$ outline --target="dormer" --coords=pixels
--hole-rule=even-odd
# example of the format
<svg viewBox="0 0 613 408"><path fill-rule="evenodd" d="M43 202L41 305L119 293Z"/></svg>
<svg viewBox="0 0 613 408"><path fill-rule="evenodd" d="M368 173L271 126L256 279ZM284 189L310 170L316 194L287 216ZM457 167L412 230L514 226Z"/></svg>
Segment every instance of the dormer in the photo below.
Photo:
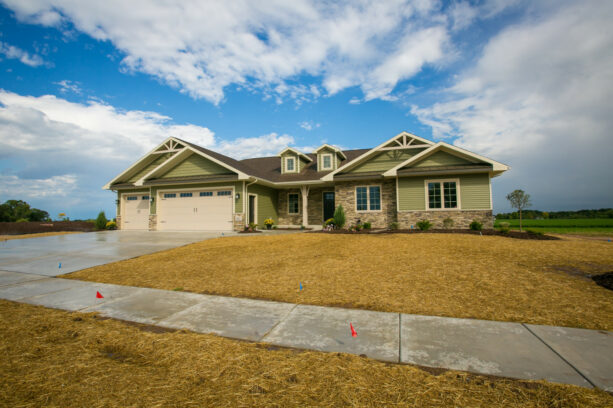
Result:
<svg viewBox="0 0 613 408"><path fill-rule="evenodd" d="M313 161L310 157L303 153L302 153L295 149L288 147L278 154L281 159L281 174L287 174L300 173L304 168L307 165Z"/></svg>
<svg viewBox="0 0 613 408"><path fill-rule="evenodd" d="M336 170L339 166L342 160L346 160L346 157L342 151L336 147L326 144L324 144L314 151L317 156L317 172L326 171L331 171Z"/></svg>

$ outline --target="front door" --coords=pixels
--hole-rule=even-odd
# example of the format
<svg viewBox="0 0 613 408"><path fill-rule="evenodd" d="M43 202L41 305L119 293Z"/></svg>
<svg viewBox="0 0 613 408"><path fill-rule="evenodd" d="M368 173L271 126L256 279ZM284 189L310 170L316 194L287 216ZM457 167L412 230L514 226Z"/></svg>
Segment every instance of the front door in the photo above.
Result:
<svg viewBox="0 0 613 408"><path fill-rule="evenodd" d="M256 203L255 205L256 196L254 195L249 195L248 216L248 222L251 223L257 223L256 216L256 207L255 209Z"/></svg>
<svg viewBox="0 0 613 408"><path fill-rule="evenodd" d="M323 192L323 220L324 222L334 216L335 208L335 192Z"/></svg>

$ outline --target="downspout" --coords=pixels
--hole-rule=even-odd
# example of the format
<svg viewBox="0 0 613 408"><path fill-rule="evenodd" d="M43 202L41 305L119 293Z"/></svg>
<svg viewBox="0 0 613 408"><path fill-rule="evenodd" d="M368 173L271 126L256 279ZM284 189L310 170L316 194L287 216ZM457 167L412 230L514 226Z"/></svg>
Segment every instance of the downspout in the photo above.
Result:
<svg viewBox="0 0 613 408"><path fill-rule="evenodd" d="M254 184L258 181L255 177L251 183L245 184L245 182L243 182L244 187L243 208L245 215L245 226L249 225L248 224L247 221L252 222L254 222L252 220L248 220L248 210L247 206L248 202L248 187L253 184Z"/></svg>

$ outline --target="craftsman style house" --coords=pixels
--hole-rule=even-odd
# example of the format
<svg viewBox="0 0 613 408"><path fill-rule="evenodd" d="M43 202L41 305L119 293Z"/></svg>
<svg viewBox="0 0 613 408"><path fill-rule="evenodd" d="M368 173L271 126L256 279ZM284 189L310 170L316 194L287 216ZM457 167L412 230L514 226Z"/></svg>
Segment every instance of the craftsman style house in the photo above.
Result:
<svg viewBox="0 0 613 408"><path fill-rule="evenodd" d="M103 187L117 192L117 221L120 229L161 230L239 230L251 222L262 226L265 218L272 218L278 226L321 226L325 220L331 218L337 206L342 205L345 211L348 225L369 221L373 227L386 227L397 222L400 228L409 228L421 220L430 220L436 228L442 228L444 218L454 220L454 228L466 228L472 220L479 220L487 228L493 226L491 180L510 168L493 160L443 142L434 143L405 131L371 149L343 150L325 143L310 154L288 147L274 157L253 158L239 161L171 136Z"/></svg>

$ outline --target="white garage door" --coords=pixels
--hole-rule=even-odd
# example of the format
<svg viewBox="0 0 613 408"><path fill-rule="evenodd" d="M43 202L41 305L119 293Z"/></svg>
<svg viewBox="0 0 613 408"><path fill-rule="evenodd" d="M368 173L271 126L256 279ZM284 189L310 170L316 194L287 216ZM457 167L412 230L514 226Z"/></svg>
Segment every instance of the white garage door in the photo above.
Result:
<svg viewBox="0 0 613 408"><path fill-rule="evenodd" d="M121 228L125 230L148 230L149 220L149 196L141 194L124 194L122 197L123 204L122 215Z"/></svg>
<svg viewBox="0 0 613 408"><path fill-rule="evenodd" d="M232 230L233 193L231 189L213 190L161 191L158 196L158 230L217 230L228 231Z"/></svg>

